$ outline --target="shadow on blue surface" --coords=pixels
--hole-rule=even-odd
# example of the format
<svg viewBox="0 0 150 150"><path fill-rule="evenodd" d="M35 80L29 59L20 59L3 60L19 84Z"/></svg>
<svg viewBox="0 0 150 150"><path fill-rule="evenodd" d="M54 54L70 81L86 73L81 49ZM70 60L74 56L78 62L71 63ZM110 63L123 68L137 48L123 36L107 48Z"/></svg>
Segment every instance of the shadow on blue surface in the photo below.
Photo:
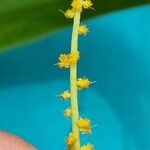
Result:
<svg viewBox="0 0 150 150"><path fill-rule="evenodd" d="M150 137L150 78L150 43L149 39L150 29L149 30L150 23L149 19L150 15L150 6L145 6L116 13L86 21L90 29L89 36L80 38L81 62L79 62L79 76L86 76L93 80L97 80L96 84L88 90L79 93L79 103L82 116L89 116L94 124L99 125L93 129L93 133L91 137L83 137L82 144L89 140L93 142L97 150L103 149L108 150L112 149L119 150L150 150L150 145L149 141ZM0 118L0 128L17 134L29 141L41 150L51 149L56 150L61 149L65 149L64 143L64 139L70 130L69 120L66 121L61 115L63 109L69 105L61 103L55 96L69 86L68 80L69 72L66 70L61 70L52 65L57 62L58 55L62 52L69 52L69 48L71 29L66 29L60 33L54 34L47 37L36 42L27 44L21 47L12 49L11 51L0 56Z"/></svg>

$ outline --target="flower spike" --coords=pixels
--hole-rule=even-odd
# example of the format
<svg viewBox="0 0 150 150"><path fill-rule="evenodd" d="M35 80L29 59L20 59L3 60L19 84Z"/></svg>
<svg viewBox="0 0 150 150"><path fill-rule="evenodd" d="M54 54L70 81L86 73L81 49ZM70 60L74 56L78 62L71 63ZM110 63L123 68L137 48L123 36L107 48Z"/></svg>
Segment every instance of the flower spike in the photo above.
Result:
<svg viewBox="0 0 150 150"><path fill-rule="evenodd" d="M77 64L80 58L80 54L78 50L78 41L79 35L86 35L89 31L89 30L86 25L80 25L81 14L84 8L85 9L92 9L93 3L89 0L72 0L71 7L67 10L64 12L60 10L60 11L64 13L65 17L68 19L73 19L73 27L71 39L71 43L70 47L71 47L70 53L66 54L65 53L61 54L58 58L58 62L56 65L60 68L69 68L70 72L70 90L71 91L67 90L63 92L58 96L64 101L70 99L71 105L70 107L65 109L63 113L64 117L71 117L72 121L72 131L68 136L66 139L67 150L93 150L93 146L89 143L81 147L80 144L80 132L84 134L91 134L91 129L94 127L91 127L91 121L87 118L81 118L79 117L78 96L78 90L85 89L87 89L93 82L91 82L88 78L82 77L84 78L77 78Z"/></svg>

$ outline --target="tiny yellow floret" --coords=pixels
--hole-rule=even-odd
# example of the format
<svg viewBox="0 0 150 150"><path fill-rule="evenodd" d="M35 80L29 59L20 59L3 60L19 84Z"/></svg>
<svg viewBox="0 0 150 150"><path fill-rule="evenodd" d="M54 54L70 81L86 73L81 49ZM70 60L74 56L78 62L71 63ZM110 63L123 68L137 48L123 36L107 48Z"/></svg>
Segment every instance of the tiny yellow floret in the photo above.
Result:
<svg viewBox="0 0 150 150"><path fill-rule="evenodd" d="M91 121L90 120L86 118L86 119L81 118L77 121L77 125L80 131L84 133L89 134L91 133L91 122L90 124Z"/></svg>
<svg viewBox="0 0 150 150"><path fill-rule="evenodd" d="M66 141L67 146L70 147L74 146L75 142L76 144L77 138L78 138L76 134L72 133L70 133Z"/></svg>
<svg viewBox="0 0 150 150"><path fill-rule="evenodd" d="M75 11L72 9L68 9L64 14L66 18L70 18L70 19L74 18L75 14Z"/></svg>
<svg viewBox="0 0 150 150"><path fill-rule="evenodd" d="M67 54L61 54L58 59L59 59L58 67L63 68L69 68L70 66L68 61L69 57Z"/></svg>
<svg viewBox="0 0 150 150"><path fill-rule="evenodd" d="M64 112L65 113L63 113L65 117L71 117L72 115L72 109L71 108L67 108Z"/></svg>
<svg viewBox="0 0 150 150"><path fill-rule="evenodd" d="M93 145L89 143L85 145L80 148L80 150L93 150Z"/></svg>
<svg viewBox="0 0 150 150"><path fill-rule="evenodd" d="M91 0L83 0L83 4L82 2L83 8L88 9L92 7L93 6L93 2L92 4Z"/></svg>
<svg viewBox="0 0 150 150"><path fill-rule="evenodd" d="M59 95L62 100L66 100L70 98L71 96L70 92L68 91L70 90L67 90L65 91Z"/></svg>
<svg viewBox="0 0 150 150"><path fill-rule="evenodd" d="M81 12L82 10L82 4L81 0L73 0L71 5L73 9L74 10L78 12Z"/></svg>
<svg viewBox="0 0 150 150"><path fill-rule="evenodd" d="M78 90L79 89L85 89L89 87L92 82L90 82L88 78L78 78L77 83Z"/></svg>
<svg viewBox="0 0 150 150"><path fill-rule="evenodd" d="M82 25L80 26L79 27L79 34L82 35L86 35L89 31L87 27L85 26L87 25Z"/></svg>

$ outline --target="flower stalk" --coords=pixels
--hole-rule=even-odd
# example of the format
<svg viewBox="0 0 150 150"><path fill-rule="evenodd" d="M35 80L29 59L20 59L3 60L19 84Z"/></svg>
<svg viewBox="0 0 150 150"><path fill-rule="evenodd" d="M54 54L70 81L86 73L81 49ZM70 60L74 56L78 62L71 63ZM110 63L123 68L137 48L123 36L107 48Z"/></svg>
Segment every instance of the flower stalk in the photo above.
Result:
<svg viewBox="0 0 150 150"><path fill-rule="evenodd" d="M80 148L80 142L79 129L77 125L77 122L79 118L78 102L77 93L77 64L70 66L70 84L71 100L72 116L72 130L77 136L78 137L76 142L74 146L74 150L79 150ZM75 16L74 19L72 35L71 46L71 52L73 52L77 50L78 50L78 32L80 24L80 22L81 12L75 12Z"/></svg>

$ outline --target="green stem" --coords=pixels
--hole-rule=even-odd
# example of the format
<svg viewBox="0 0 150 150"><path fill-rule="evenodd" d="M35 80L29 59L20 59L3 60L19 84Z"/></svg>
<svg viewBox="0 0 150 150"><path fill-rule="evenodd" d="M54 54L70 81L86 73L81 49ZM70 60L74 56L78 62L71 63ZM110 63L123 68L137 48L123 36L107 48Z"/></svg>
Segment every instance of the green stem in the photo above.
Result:
<svg viewBox="0 0 150 150"><path fill-rule="evenodd" d="M77 93L77 83L76 85L77 79L77 64L70 66L70 82L71 86L70 84L71 99L72 115L72 132L78 136L78 138L76 142L73 150L79 150L80 148L80 139L79 130L77 126L77 122L79 118L78 102ZM71 46L71 52L74 52L78 50L78 31L80 24L80 22L81 12L76 12L74 19L72 35Z"/></svg>

